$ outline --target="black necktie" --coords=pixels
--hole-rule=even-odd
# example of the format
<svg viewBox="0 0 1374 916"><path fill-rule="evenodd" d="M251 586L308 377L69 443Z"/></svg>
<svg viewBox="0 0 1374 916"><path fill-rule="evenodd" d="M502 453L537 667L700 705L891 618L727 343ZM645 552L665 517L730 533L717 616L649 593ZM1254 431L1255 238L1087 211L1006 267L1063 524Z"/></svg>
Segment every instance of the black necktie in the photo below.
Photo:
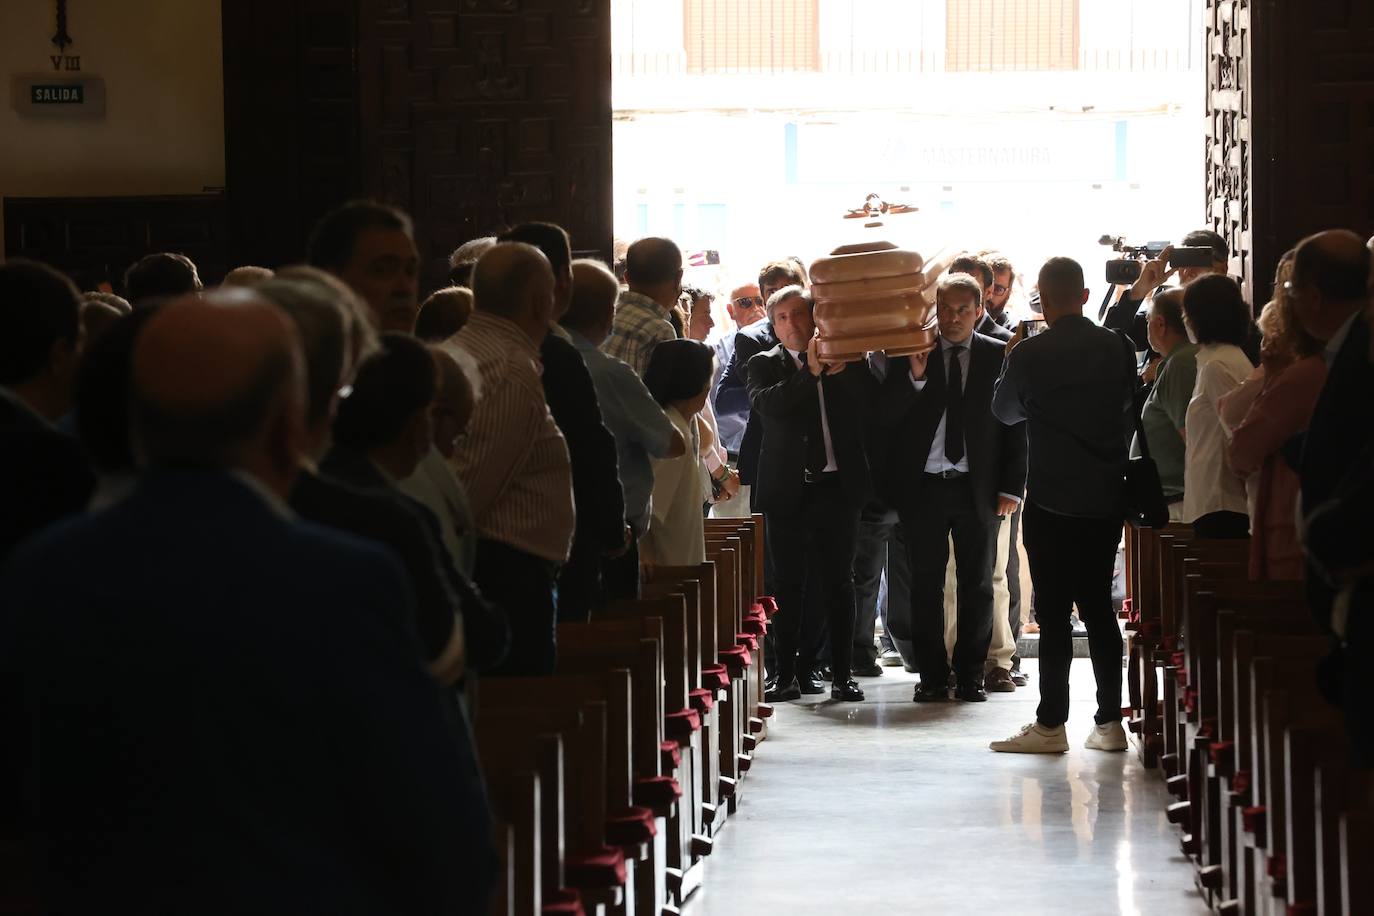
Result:
<svg viewBox="0 0 1374 916"><path fill-rule="evenodd" d="M805 466L807 471L819 474L828 464L825 450L823 428L824 418L820 418L820 410L817 411L818 422L806 440ZM819 378L815 381L818 387L823 384L823 379Z"/></svg>
<svg viewBox="0 0 1374 916"><path fill-rule="evenodd" d="M945 355L950 362L948 375L945 438L945 456L951 464L958 465L965 456L964 428L963 387L962 371L959 355L964 348L957 346L948 348Z"/></svg>

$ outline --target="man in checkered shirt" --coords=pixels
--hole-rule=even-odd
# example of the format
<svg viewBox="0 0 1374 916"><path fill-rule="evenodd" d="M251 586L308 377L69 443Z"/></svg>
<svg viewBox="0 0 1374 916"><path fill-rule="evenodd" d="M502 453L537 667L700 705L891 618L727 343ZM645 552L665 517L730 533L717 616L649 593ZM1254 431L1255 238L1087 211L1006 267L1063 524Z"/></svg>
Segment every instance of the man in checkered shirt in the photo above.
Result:
<svg viewBox="0 0 1374 916"><path fill-rule="evenodd" d="M667 239L650 237L639 240L630 245L626 255L626 277L629 288L620 295L610 336L602 346L603 352L628 364L642 377L654 347L660 342L682 336L673 312L681 289L682 255L676 244Z"/></svg>

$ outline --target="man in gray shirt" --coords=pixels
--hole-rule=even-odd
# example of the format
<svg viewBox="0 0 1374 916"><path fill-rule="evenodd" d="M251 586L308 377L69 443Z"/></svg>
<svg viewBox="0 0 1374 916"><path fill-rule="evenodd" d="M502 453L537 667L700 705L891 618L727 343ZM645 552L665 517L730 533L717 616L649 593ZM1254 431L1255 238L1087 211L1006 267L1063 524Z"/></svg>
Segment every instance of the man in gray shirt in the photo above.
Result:
<svg viewBox="0 0 1374 916"><path fill-rule="evenodd" d="M620 478L624 493L626 516L632 531L630 547L623 555L603 559L602 572L605 599L639 597L638 539L648 530L654 477L650 459L681 456L686 444L631 366L602 352L599 347L609 335L615 315L619 286L611 270L596 260L577 260L572 263L573 286L570 304L560 323L585 361L597 393L604 423L616 441Z"/></svg>
<svg viewBox="0 0 1374 916"><path fill-rule="evenodd" d="M1136 379L1133 349L1121 335L1094 324L1082 314L1088 295L1080 265L1068 258L1051 258L1039 272L1039 289L1047 330L1029 339L1014 337L992 402L993 413L1006 425L1025 422L1030 446L1023 536L1035 589L1036 614L1040 625L1040 701L1036 720L1011 738L990 744L995 752L1058 753L1068 750L1064 726L1069 710L1069 669L1072 658L1070 615L1075 603L1087 630L1097 689L1096 725L1084 746L1091 749L1121 751L1128 745L1121 725L1122 641L1111 597L1115 557L1121 534L1129 419Z"/></svg>

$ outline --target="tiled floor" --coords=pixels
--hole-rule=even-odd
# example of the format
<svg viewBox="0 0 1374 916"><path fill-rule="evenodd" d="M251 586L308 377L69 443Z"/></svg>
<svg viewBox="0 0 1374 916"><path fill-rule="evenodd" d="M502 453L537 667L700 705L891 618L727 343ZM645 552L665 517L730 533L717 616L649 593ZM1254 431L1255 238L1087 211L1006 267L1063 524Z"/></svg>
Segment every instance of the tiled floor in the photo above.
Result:
<svg viewBox="0 0 1374 916"><path fill-rule="evenodd" d="M1184 916L1207 913L1193 889L1191 869L1179 854L1176 829L1165 821L1166 791L1155 774L1142 771L1134 752L1108 754L1081 749L1093 712L1091 668L1083 661L1073 666L1074 710L1068 726L1072 751L1060 756L1002 755L988 751L987 741L1008 736L1033 718L1038 695L1031 661L1032 684L1012 694L993 695L987 704L915 705L910 698L917 677L889 667L881 678L863 679L867 702L841 705L820 697L779 705L768 740L759 747L740 809L723 831L707 864L704 886L686 906L685 916L795 916L799 914L1130 914Z"/></svg>

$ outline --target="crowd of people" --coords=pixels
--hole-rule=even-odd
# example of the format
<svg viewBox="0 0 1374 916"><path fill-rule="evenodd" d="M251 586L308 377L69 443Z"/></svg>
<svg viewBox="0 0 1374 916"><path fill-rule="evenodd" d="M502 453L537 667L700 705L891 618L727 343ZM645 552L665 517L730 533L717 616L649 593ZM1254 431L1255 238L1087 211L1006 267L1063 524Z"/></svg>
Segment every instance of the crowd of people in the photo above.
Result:
<svg viewBox="0 0 1374 916"><path fill-rule="evenodd" d="M1063 752L1075 618L1087 632L1098 695L1089 748L1121 751L1121 632L1113 599L1130 455L1149 452L1174 519L1208 538L1249 537L1255 578L1308 580L1315 610L1339 647L1324 675L1337 702L1356 680L1341 658L1368 644L1368 534L1358 509L1370 501L1370 251L1354 234L1330 231L1305 240L1284 259L1258 326L1227 266L1226 242L1206 231L1183 240L1213 248L1215 265L1172 272L1167 250L1094 321L1080 264L1056 257L1020 280L1030 301L1014 306L1017 271L996 251L958 258L934 288L939 342L929 353L837 363L822 358L805 264L783 256L726 293L685 286L683 254L670 239L640 238L613 264L573 259L565 230L536 222L464 244L451 255L451 285L419 299L417 246L407 215L372 201L350 201L318 222L301 266L237 268L210 290L184 255L152 253L127 270L123 293L81 292L62 273L31 261L0 264L0 712L7 741L0 816L33 844L56 911L140 898L154 910L191 889L220 888L227 909L248 909L259 890L327 912L438 911L491 883L495 859L463 695L478 678L553 673L557 622L587 620L606 602L638 596L644 568L704 561L704 516L764 513L767 590L780 606L765 650L770 702L827 692L838 703L864 700L859 680L898 664L921 674L914 702L977 702L1028 684L1016 650L1023 623L1038 626L1040 703L1035 721L994 751ZM1021 594L1022 547L1034 593Z"/></svg>

